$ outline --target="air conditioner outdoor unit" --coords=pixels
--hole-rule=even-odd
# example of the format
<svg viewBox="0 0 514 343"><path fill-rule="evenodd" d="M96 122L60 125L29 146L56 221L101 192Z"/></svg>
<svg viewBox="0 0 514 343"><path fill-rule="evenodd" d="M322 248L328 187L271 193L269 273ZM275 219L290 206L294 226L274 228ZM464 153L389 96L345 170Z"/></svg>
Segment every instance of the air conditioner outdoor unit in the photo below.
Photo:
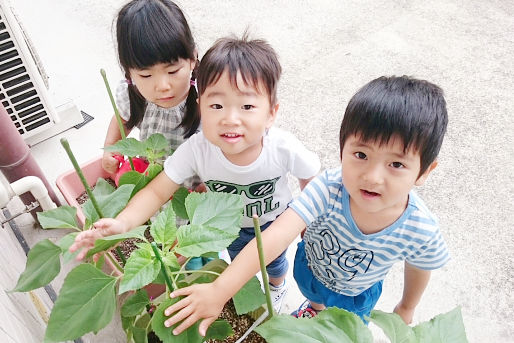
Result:
<svg viewBox="0 0 514 343"><path fill-rule="evenodd" d="M84 118L74 104L68 102L57 107L53 107L49 100L47 78L36 53L34 49L8 1L0 0L0 100L23 138L29 145L33 145L73 126L83 122Z"/></svg>

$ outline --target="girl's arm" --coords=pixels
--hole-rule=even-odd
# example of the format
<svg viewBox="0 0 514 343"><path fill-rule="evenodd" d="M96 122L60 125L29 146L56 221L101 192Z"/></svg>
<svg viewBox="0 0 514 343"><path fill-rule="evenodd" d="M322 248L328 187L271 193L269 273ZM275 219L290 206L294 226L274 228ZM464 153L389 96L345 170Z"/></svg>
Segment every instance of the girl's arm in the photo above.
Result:
<svg viewBox="0 0 514 343"><path fill-rule="evenodd" d="M69 250L74 252L83 247L81 252L77 255L76 259L81 260L94 245L96 240L103 237L126 232L138 226L143 224L157 212L162 205L166 203L180 186L174 182L162 171L159 175L133 197L122 212L114 219L110 218L101 219L94 224L96 229L83 231L76 237L75 241Z"/></svg>
<svg viewBox="0 0 514 343"><path fill-rule="evenodd" d="M394 312L398 314L403 319L406 324L410 324L412 321L415 309L420 300L423 293L428 283L431 273L430 271L417 268L405 261L404 274L404 287L402 299L400 301L395 307Z"/></svg>
<svg viewBox="0 0 514 343"><path fill-rule="evenodd" d="M169 327L183 320L183 322L174 329L173 334L178 335L197 321L203 319L199 327L200 335L205 336L208 326L217 319L223 308L224 304L242 288L260 269L259 259L257 249L256 238L248 243L227 268L214 282L207 284L198 284L173 291L170 295L173 298L180 296L187 296L165 310L166 316L176 313L165 322L165 326ZM284 251L299 234L306 224L298 214L291 209L286 209L262 234L263 248L266 264L268 264Z"/></svg>
<svg viewBox="0 0 514 343"><path fill-rule="evenodd" d="M104 144L104 147L112 145L122 139L121 135L117 121L116 117L117 116L113 115L108 128ZM119 161L113 158L114 153L105 151L103 155L102 162L102 166L107 172L111 173L115 173L118 169ZM131 130L128 130L124 124L124 129L127 136ZM122 120L125 125L125 122L122 118Z"/></svg>

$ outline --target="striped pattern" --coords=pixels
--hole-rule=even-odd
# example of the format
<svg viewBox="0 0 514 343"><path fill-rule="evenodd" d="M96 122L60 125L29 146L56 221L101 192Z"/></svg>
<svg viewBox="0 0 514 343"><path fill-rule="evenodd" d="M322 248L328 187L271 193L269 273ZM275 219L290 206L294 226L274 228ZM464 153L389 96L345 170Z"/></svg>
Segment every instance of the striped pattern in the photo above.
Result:
<svg viewBox="0 0 514 343"><path fill-rule="evenodd" d="M299 198L295 199L290 206L309 225L304 236L306 255L311 269L318 280L331 290L349 296L358 295L378 281L383 280L394 263L406 260L411 264L421 269L430 270L442 267L449 259L447 248L439 230L437 221L417 195L411 191L407 208L400 218L390 226L375 234L365 235L358 228L352 218L349 205L349 195L342 184L341 167L323 172L306 187Z"/></svg>

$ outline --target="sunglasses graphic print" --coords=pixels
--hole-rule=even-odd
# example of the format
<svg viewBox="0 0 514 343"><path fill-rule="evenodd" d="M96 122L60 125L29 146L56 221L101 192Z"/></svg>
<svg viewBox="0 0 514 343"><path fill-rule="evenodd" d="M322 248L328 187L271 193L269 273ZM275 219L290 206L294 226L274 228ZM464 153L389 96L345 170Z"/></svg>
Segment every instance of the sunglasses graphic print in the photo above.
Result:
<svg viewBox="0 0 514 343"><path fill-rule="evenodd" d="M244 216L251 217L255 214L260 217L264 213L272 212L281 206L278 202L273 203L273 195L275 191L275 186L280 177L277 178L255 182L247 185L241 185L223 181L211 180L204 182L210 190L216 192L222 192L232 194L242 195L244 193L247 198L254 201L246 204L244 212Z"/></svg>
<svg viewBox="0 0 514 343"><path fill-rule="evenodd" d="M279 177L269 180L264 180L260 181L247 185L240 185L228 182L211 180L205 182L211 191L217 192L221 192L240 195L244 192L246 196L250 199L260 199L274 193L275 189L275 185Z"/></svg>

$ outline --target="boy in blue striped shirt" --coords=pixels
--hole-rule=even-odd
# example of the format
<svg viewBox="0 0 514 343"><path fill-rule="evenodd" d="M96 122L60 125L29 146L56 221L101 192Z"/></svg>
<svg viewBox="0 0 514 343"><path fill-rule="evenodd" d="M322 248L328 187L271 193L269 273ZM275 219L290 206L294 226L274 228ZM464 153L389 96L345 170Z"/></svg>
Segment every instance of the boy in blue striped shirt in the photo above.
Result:
<svg viewBox="0 0 514 343"><path fill-rule="evenodd" d="M442 90L430 82L404 77L381 77L368 83L353 96L347 107L340 130L340 147L341 167L327 170L311 181L296 200L288 208L263 234L264 250L267 262L271 261L286 248L306 226L305 234L298 246L294 267L294 276L300 290L307 300L293 315L300 317L312 317L326 307L335 306L355 313L362 317L369 314L380 297L383 279L394 263L405 260L404 294L394 310L407 324L412 321L414 311L428 283L431 270L442 267L449 259L447 249L435 218L412 189L423 184L437 164L436 158L440 149L448 122L446 106ZM201 318L200 333L205 334L207 327L216 319L224 305L259 269L256 244L254 239L244 249L220 277L211 284L197 285L174 291L171 296L188 296L165 310L166 315L177 313L164 323L168 326L185 319L173 332L177 334Z"/></svg>

